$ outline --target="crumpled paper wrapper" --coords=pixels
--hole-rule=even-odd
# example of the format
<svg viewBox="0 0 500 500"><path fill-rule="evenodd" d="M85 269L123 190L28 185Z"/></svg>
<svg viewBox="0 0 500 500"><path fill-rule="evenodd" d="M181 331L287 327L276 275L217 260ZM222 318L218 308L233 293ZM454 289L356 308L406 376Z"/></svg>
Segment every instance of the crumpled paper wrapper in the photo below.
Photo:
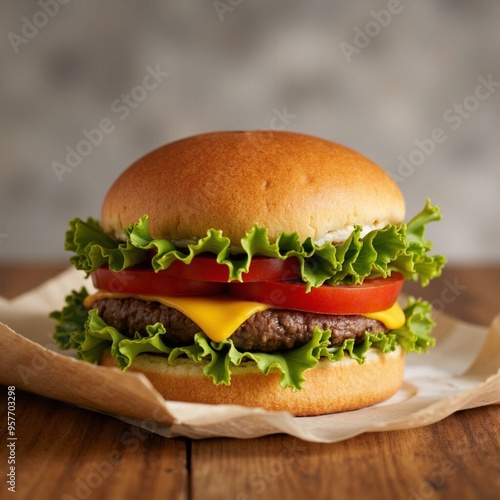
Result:
<svg viewBox="0 0 500 500"><path fill-rule="evenodd" d="M70 269L41 286L13 300L0 300L0 383L109 414L127 422L167 437L184 436L191 438L221 437L252 438L275 433L286 433L307 441L320 442L337 442L365 432L411 428L430 424L440 420L456 411L500 402L500 313L488 328L464 323L442 314L437 317L437 345L427 355L408 355L405 381L401 390L386 402L357 411L314 417L296 417L284 412L268 412L261 409L222 405L205 405L166 401L158 394L144 375L94 365L77 360L66 353L59 353L51 338L54 322L47 317L50 311L61 308L69 291L85 285L90 290L91 285L80 272Z"/></svg>

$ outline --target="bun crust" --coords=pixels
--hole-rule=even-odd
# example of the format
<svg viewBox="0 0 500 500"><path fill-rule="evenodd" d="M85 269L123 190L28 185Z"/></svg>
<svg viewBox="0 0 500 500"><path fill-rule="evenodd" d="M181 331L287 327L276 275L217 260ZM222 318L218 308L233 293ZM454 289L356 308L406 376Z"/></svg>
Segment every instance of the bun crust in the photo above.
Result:
<svg viewBox="0 0 500 500"><path fill-rule="evenodd" d="M178 242L192 241L204 237L209 228L221 229L235 245L255 224L268 228L271 242L282 232L298 232L302 241L311 236L314 241L320 241L332 232L346 230L355 224L379 227L389 223L401 223L406 215L403 195L388 174L362 155L348 148L325 140L291 132L261 131L243 132L221 132L198 135L165 145L138 160L117 179L108 192L102 208L102 224L106 231L120 238L124 228L146 214L149 216L149 228L153 237L169 239Z"/></svg>
<svg viewBox="0 0 500 500"><path fill-rule="evenodd" d="M297 416L312 416L358 409L386 400L399 390L403 382L404 362L403 352L399 346L396 351L385 355L375 348L369 349L365 362L361 365L348 357L333 363L323 360L314 368L307 370L304 374L306 381L302 390L295 393L290 389L282 389L279 385L279 375L276 371L264 376L250 361L232 368L231 386L222 385L216 386L203 374L201 365L196 365L188 360L177 359L174 365L168 365L163 357L143 354L135 359L130 370L144 373L161 395L168 400L182 401L207 404L236 404L251 407L260 407L270 411L287 411ZM107 350L100 361L100 365L116 367L116 363Z"/></svg>

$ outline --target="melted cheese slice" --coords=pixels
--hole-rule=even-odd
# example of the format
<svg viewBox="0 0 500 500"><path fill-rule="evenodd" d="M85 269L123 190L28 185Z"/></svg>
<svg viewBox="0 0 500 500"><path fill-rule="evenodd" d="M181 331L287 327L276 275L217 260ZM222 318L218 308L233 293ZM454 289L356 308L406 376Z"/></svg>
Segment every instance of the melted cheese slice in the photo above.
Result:
<svg viewBox="0 0 500 500"><path fill-rule="evenodd" d="M366 317L377 320L384 324L389 330L397 329L403 326L405 322L405 315L403 311L399 305L396 302L392 307L386 310L373 313L366 313L362 315Z"/></svg>
<svg viewBox="0 0 500 500"><path fill-rule="evenodd" d="M227 339L244 321L257 312L272 308L269 305L257 302L245 301L224 295L190 296L164 296L114 293L108 292L98 292L85 298L84 306L90 310L95 301L103 299L119 298L135 298L139 300L158 302L168 307L175 308L196 323L205 334L213 341L220 342ZM389 330L401 327L405 321L404 313L398 304L394 304L390 309L378 312L363 314L363 316L381 321Z"/></svg>

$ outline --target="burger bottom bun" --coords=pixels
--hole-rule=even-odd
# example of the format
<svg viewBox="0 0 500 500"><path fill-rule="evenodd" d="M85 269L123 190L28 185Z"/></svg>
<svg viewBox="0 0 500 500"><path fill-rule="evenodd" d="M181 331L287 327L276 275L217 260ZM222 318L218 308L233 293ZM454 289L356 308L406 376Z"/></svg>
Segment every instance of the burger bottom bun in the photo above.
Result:
<svg viewBox="0 0 500 500"><path fill-rule="evenodd" d="M340 361L332 362L322 359L317 366L304 372L305 381L302 390L294 392L290 389L284 389L279 385L280 373L273 370L267 377L259 371L253 362L248 362L232 367L231 384L217 386L203 374L202 367L186 359L177 359L174 364L167 364L162 356L142 354L136 358L129 370L144 373L156 389L165 399L179 401L208 404L234 404L252 407L258 407L271 411L287 411L297 416L311 416L358 409L386 400L398 391L402 385L404 373L404 354L399 346L393 353L385 354L375 348L371 348L366 354L366 360L362 365L347 356ZM116 367L116 362L111 356L109 351L105 351L100 361L103 366Z"/></svg>

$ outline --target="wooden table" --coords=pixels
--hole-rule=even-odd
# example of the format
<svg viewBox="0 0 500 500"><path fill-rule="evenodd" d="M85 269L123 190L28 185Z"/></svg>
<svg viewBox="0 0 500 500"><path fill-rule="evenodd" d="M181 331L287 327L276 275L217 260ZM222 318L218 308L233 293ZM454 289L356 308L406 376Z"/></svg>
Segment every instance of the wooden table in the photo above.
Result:
<svg viewBox="0 0 500 500"><path fill-rule="evenodd" d="M290 436L276 435L251 440L215 439L196 441L181 438L165 439L106 416L18 390L16 394L16 494L11 498L48 499L211 499L298 498L341 499L345 498L410 499L446 498L453 499L500 499L500 409L498 405L459 412L436 424L412 430L365 434L340 443L326 445L303 442ZM421 292L422 296L432 299L448 313L468 321L487 325L500 309L500 265L480 267L447 267L443 276ZM4 264L0 265L0 295L12 297L35 286L64 268L65 264L42 265ZM6 415L7 389L2 386L2 401L0 405L0 474L0 498L9 498L6 484L7 462ZM406 291L418 293L418 288L411 285Z"/></svg>

